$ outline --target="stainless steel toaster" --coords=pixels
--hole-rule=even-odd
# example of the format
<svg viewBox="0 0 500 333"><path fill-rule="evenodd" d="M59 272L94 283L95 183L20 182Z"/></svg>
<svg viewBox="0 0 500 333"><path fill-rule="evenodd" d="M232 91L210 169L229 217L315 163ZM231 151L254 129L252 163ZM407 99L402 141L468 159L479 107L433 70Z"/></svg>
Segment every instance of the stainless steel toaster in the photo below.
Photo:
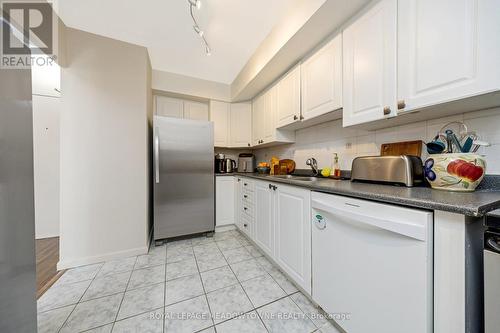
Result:
<svg viewBox="0 0 500 333"><path fill-rule="evenodd" d="M255 170L255 158L253 154L249 153L240 153L238 157L238 166L237 171L240 172L249 173L253 173Z"/></svg>
<svg viewBox="0 0 500 333"><path fill-rule="evenodd" d="M355 158L352 163L351 181L361 181L379 183L401 184L410 187L418 185L423 183L423 164L420 157L407 155L401 155L397 156L368 156Z"/></svg>

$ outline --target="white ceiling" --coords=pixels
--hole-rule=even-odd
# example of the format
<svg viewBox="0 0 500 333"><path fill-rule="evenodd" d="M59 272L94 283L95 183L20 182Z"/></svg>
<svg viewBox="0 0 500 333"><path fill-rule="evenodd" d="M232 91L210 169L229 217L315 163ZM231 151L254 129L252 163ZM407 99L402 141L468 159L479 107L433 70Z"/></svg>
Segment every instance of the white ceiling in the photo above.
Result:
<svg viewBox="0 0 500 333"><path fill-rule="evenodd" d="M148 47L153 69L224 83L230 84L275 25L281 20L286 12L305 0L202 0L202 8L194 12L212 49L212 56L206 56L202 42L193 29L187 0L154 0L142 1L120 0L59 0L55 7L60 16L67 26L116 39Z"/></svg>

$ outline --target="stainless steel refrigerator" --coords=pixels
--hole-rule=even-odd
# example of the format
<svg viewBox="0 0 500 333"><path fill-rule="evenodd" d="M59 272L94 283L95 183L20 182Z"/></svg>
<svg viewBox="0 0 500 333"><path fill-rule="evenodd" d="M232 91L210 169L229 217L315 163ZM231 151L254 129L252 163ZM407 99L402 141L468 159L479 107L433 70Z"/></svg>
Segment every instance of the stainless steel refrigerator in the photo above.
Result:
<svg viewBox="0 0 500 333"><path fill-rule="evenodd" d="M214 158L213 135L213 123L211 122L155 116L153 123L153 150L154 168L153 172L154 184L154 240L158 241L168 238L213 231L215 227L214 218Z"/></svg>
<svg viewBox="0 0 500 333"><path fill-rule="evenodd" d="M34 206L33 145L31 74L30 70L18 69L0 69L0 332L36 332L37 327L35 265Z"/></svg>

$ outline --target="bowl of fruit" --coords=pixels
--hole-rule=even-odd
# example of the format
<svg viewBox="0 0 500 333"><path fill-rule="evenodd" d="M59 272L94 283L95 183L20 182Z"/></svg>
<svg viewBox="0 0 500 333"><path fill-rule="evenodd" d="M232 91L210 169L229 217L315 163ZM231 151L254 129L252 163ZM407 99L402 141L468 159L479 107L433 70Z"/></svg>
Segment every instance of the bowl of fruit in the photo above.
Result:
<svg viewBox="0 0 500 333"><path fill-rule="evenodd" d="M432 188L436 189L467 192L474 191L484 177L486 169L486 161L483 155L472 153L449 153L447 154L434 154L425 161L424 166L424 172L425 176Z"/></svg>
<svg viewBox="0 0 500 333"><path fill-rule="evenodd" d="M269 174L270 172L270 168L269 163L265 162L260 162L257 167L257 169L258 173L263 174Z"/></svg>

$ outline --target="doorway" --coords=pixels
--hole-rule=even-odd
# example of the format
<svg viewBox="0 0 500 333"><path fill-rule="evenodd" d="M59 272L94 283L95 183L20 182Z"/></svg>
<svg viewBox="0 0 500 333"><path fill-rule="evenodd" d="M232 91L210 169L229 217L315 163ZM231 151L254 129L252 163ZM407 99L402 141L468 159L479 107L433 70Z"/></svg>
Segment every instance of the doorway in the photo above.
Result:
<svg viewBox="0 0 500 333"><path fill-rule="evenodd" d="M57 264L59 260L59 230L60 226L59 211L60 207L59 180L60 176L59 169L59 145L60 87L60 67L54 62L47 62L42 66L32 65L32 96L33 118L33 141L34 175L35 221L37 292L37 299L52 285L54 284L62 273L57 271Z"/></svg>

